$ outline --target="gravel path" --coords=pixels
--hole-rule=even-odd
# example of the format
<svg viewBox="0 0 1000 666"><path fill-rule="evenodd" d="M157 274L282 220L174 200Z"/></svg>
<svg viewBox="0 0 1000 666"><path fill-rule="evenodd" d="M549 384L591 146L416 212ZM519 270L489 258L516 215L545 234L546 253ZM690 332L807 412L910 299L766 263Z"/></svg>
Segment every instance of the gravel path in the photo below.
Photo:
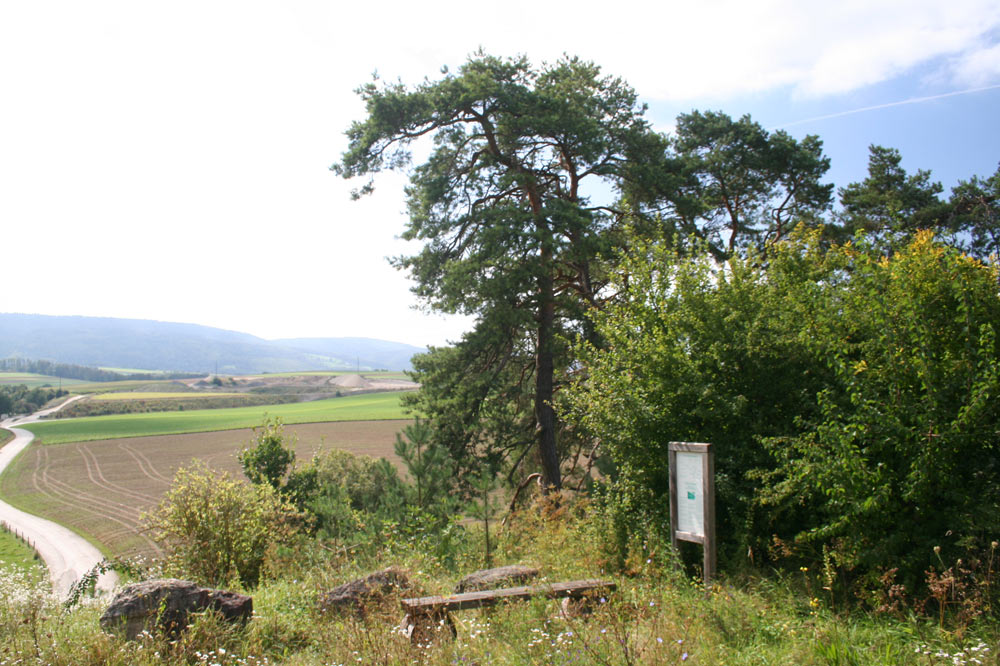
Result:
<svg viewBox="0 0 1000 666"><path fill-rule="evenodd" d="M49 570L54 592L61 597L65 597L74 583L103 559L101 552L82 537L64 526L20 510L0 500L0 519L31 542ZM28 417L12 417L0 423L0 427L9 429L16 437L0 450L0 474L20 452L30 444L34 437L33 433L15 426L33 422L84 396L76 396L54 408L40 411ZM98 590L111 591L118 581L116 574L110 572L99 577Z"/></svg>

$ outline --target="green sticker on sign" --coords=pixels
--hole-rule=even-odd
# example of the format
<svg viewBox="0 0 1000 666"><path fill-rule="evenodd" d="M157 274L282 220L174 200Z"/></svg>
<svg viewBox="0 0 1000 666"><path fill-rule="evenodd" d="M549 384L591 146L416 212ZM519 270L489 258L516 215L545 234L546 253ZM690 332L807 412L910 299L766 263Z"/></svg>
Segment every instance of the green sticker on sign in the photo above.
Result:
<svg viewBox="0 0 1000 666"><path fill-rule="evenodd" d="M687 494L687 499L692 500L696 499L695 498L695 493L690 491L688 491Z"/></svg>

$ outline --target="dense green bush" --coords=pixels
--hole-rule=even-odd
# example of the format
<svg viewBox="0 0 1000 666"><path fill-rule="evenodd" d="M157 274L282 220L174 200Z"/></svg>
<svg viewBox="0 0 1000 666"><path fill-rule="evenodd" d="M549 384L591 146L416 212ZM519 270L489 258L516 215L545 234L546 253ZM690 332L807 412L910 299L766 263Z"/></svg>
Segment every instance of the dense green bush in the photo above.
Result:
<svg viewBox="0 0 1000 666"><path fill-rule="evenodd" d="M167 570L204 584L215 585L241 583L245 586L256 586L269 548L292 541L304 526L305 517L267 484L250 484L211 470L200 460L188 468L179 469L168 492L155 510L144 517L156 540L165 546Z"/></svg>
<svg viewBox="0 0 1000 666"><path fill-rule="evenodd" d="M333 449L315 458L310 464L316 475L315 491L307 507L317 518L317 532L319 537L342 540L363 533L377 532L384 521L397 521L402 518L406 495L405 485L392 465L387 460L355 455L345 451Z"/></svg>
<svg viewBox="0 0 1000 666"><path fill-rule="evenodd" d="M24 414L34 412L41 408L49 401L69 394L66 390L47 387L39 387L29 388L26 384L16 385L0 386L0 414Z"/></svg>
<svg viewBox="0 0 1000 666"><path fill-rule="evenodd" d="M896 567L913 584L936 559L932 547L939 544L953 558L990 542L1000 531L1000 466L997 458L1000 384L1000 354L994 329L1000 317L996 270L965 257L922 234L894 253L859 240L825 251L814 234L771 247L767 257L734 258L722 265L703 255L684 256L653 246L640 246L628 261L622 301L594 318L606 346L580 348L589 377L566 397L575 422L597 436L617 467L607 494L611 511L617 512L622 538L651 524L666 530L667 444L670 440L711 441L716 447L718 530L722 561L732 564L750 554L756 561L781 554L838 564L842 572L865 573Z"/></svg>

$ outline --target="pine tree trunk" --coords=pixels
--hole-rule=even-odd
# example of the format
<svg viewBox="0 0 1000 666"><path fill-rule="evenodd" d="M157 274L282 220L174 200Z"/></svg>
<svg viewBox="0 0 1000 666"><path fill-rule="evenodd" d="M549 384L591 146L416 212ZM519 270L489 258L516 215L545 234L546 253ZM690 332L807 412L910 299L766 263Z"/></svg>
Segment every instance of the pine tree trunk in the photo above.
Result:
<svg viewBox="0 0 1000 666"><path fill-rule="evenodd" d="M537 333L535 411L537 441L545 489L561 489L561 477L556 437L556 419L553 405L554 361L553 345L555 310L553 281L551 272L543 268L538 277L539 293L538 328ZM551 250L543 246L541 254L542 266L547 268L551 263Z"/></svg>

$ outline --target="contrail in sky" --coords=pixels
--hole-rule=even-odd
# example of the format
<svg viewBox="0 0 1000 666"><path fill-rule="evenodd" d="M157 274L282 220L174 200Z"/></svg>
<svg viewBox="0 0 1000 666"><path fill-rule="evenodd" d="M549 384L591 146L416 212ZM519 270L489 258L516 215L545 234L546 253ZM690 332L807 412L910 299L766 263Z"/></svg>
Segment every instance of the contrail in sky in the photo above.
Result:
<svg viewBox="0 0 1000 666"><path fill-rule="evenodd" d="M951 92L936 95L906 99L901 101L887 103L850 110L784 123L771 129L780 129L802 124L845 116L875 110L898 106L913 104L955 96L991 90L1000 88L1000 84Z"/></svg>

